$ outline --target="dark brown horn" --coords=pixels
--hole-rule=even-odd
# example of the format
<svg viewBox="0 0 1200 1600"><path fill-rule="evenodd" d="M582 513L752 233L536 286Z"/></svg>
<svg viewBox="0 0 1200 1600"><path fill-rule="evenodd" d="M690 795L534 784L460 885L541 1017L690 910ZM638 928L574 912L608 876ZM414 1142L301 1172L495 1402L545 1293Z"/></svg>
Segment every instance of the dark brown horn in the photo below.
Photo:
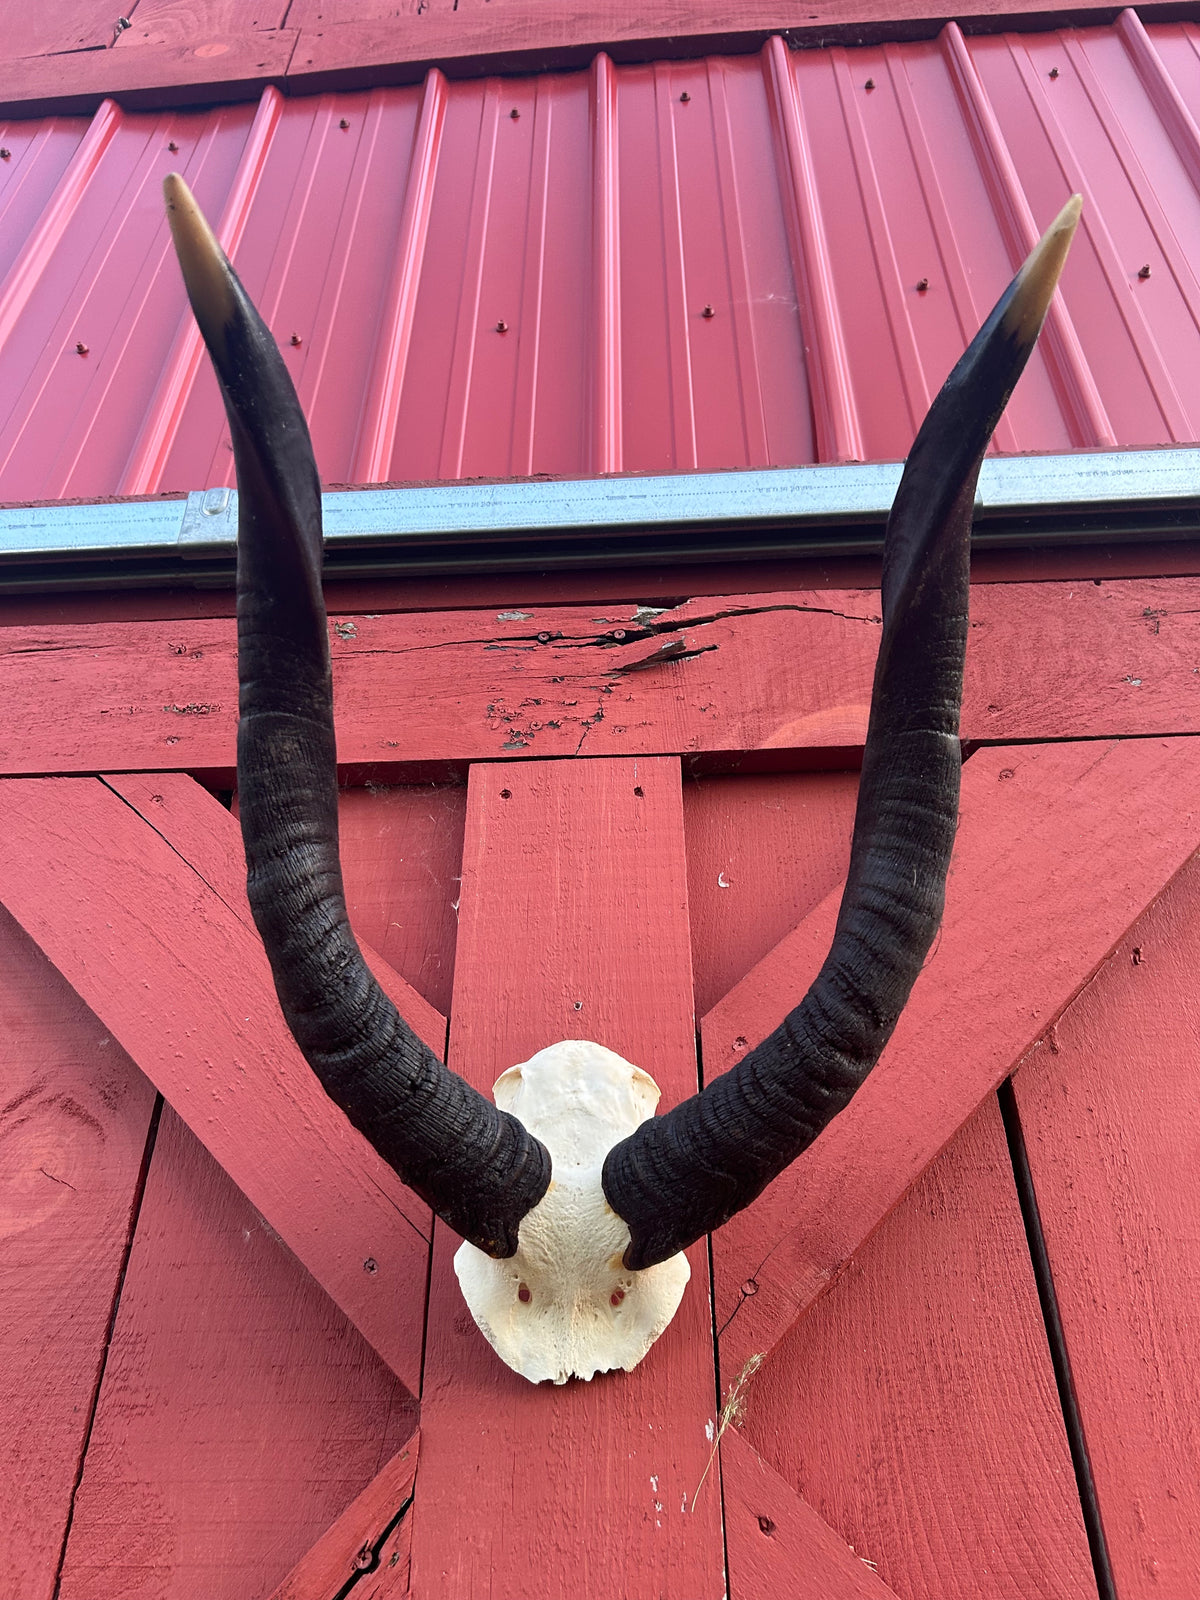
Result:
<svg viewBox="0 0 1200 1600"><path fill-rule="evenodd" d="M942 919L946 875L956 828L961 758L958 731L967 625L970 532L976 481L987 443L1037 337L1079 216L1081 200L1075 195L1037 245L938 394L909 454L885 535L882 586L883 623L847 881L831 950L810 991L774 1032L735 1067L671 1112L645 1123L609 1153L602 1173L606 1199L632 1232L625 1264L639 1270L666 1259L744 1208L816 1138L862 1084L889 1039Z"/></svg>
<svg viewBox="0 0 1200 1600"><path fill-rule="evenodd" d="M519 1222L544 1195L550 1180L550 1155L515 1118L498 1110L440 1062L404 1023L367 968L348 924L338 852L337 789L328 626L321 588L322 540L320 488L306 423L278 348L238 281L182 179L172 175L164 186L169 219L188 294L220 383L233 440L239 491L237 603L240 695L238 750L239 804L251 906L273 970L279 1000L291 1032L328 1093L399 1174L451 1228L494 1257L515 1252Z"/></svg>

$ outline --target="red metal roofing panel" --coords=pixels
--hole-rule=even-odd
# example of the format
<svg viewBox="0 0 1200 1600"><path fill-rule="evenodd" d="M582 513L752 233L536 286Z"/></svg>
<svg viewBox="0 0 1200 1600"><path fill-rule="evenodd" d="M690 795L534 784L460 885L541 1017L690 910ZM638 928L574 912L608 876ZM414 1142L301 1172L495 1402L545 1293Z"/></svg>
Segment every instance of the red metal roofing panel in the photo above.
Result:
<svg viewBox="0 0 1200 1600"><path fill-rule="evenodd" d="M160 178L175 167L187 175L282 344L310 417L326 482L724 468L902 456L928 400L1025 250L1073 187L1086 193L1085 217L1043 345L996 436L1002 452L1198 440L1200 428L1200 32L1192 24L1141 25L1130 11L1115 26L966 39L953 23L935 41L791 52L776 38L758 55L620 67L600 55L588 71L449 83L436 71L420 86L286 99L268 88L257 106L133 114L108 103L95 115L0 125L0 268L0 497L22 499L161 492L232 482L232 462L216 391L187 316L161 213Z"/></svg>

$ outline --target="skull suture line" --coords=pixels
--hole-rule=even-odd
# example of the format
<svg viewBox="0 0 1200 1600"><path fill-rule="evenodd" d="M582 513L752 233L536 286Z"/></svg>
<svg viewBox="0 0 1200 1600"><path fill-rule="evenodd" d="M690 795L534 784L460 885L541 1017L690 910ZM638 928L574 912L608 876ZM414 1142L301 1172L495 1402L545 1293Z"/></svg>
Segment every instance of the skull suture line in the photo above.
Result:
<svg viewBox="0 0 1200 1600"><path fill-rule="evenodd" d="M225 399L238 473L239 796L250 900L289 1028L326 1090L408 1184L467 1242L456 1262L469 1307L502 1358L534 1381L633 1366L671 1319L688 1279L682 1250L746 1206L807 1147L860 1086L888 1040L938 929L957 814L960 759L958 724L967 623L969 541L975 482L992 430L1035 343L1079 216L1080 198L1069 201L1015 277L933 403L906 462L884 540L881 636L848 877L833 944L813 986L772 1035L689 1100L656 1118L657 1091L648 1075L596 1044L557 1044L500 1077L495 1107L440 1062L404 1023L366 968L347 921L337 848L337 785L328 630L321 590L321 495L306 425L280 353L178 176L165 184L168 212L185 283Z"/></svg>

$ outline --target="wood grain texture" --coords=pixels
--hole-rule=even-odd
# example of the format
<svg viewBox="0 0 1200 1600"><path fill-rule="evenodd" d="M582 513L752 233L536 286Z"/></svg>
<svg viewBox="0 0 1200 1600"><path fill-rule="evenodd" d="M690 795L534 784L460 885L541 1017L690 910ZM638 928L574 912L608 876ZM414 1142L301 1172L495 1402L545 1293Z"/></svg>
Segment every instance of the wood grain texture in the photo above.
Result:
<svg viewBox="0 0 1200 1600"><path fill-rule="evenodd" d="M336 1600L350 1580L356 1579L355 1590L360 1597L402 1595L408 1592L407 1540L401 1535L412 1528L407 1513L394 1529L393 1524L411 1498L418 1460L419 1434L415 1432L406 1445L398 1451L303 1557L284 1581L271 1593L270 1600Z"/></svg>
<svg viewBox="0 0 1200 1600"><path fill-rule="evenodd" d="M453 980L466 800L466 785L421 785L344 789L338 799L342 863L350 918L356 933L441 1014L449 1014Z"/></svg>
<svg viewBox="0 0 1200 1600"><path fill-rule="evenodd" d="M130 1240L155 1095L149 1083L11 917L0 910L0 1306L0 1593L28 1600L51 1600L102 1365L114 1301Z"/></svg>
<svg viewBox="0 0 1200 1600"><path fill-rule="evenodd" d="M714 1238L717 1306L725 1365L735 1372L752 1352L770 1350L797 1315L821 1293L939 1151L1081 987L1196 848L1196 827L1191 798L1200 776L1200 748L1194 740L1157 740L979 750L964 768L961 823L948 883L946 915L939 939L879 1066L850 1105L795 1164ZM725 1070L746 1046L768 1033L810 982L829 947L839 896L836 891L742 981L703 1022L705 1074Z"/></svg>
<svg viewBox="0 0 1200 1600"><path fill-rule="evenodd" d="M415 1393L418 1381L427 1257L428 1213L326 1097L287 1033L276 1003L262 946L228 900L217 893L132 808L97 780L22 780L0 785L0 822L7 844L0 856L0 898L327 1291Z"/></svg>
<svg viewBox="0 0 1200 1600"><path fill-rule="evenodd" d="M917 1600L1095 1600L1095 1582L1003 1128L995 1096L989 1098L851 1263L838 1282L783 1339L751 1383L744 1436L901 1596Z"/></svg>
<svg viewBox="0 0 1200 1600"><path fill-rule="evenodd" d="M412 1398L169 1109L160 1125L64 1563L60 1600L259 1600L271 1591L299 1557L405 1442L416 1423Z"/></svg>
<svg viewBox="0 0 1200 1600"><path fill-rule="evenodd" d="M895 1600L895 1592L876 1575L871 1565L852 1550L747 1441L739 1430L731 1427L721 1439L721 1476L730 1581L730 1600L858 1600Z"/></svg>
<svg viewBox="0 0 1200 1600"><path fill-rule="evenodd" d="M719 1496L713 1485L691 1506L711 1449L716 1394L704 1248L690 1252L693 1278L673 1323L636 1370L558 1386L530 1384L500 1364L462 1304L450 1264L456 1242L437 1229L422 1409L422 1462L413 1516L413 1593L422 1597L621 1595L636 1600L668 1593L718 1600L724 1588ZM695 1090L696 1081L679 768L674 760L490 765L473 769L469 793L450 1061L484 1089L501 1071L561 1037L595 1038L655 1074L668 1104Z"/></svg>
<svg viewBox="0 0 1200 1600"><path fill-rule="evenodd" d="M841 882L846 872L858 782L855 772L705 777L684 782L684 810L688 857L688 889L697 1011L703 1016Z"/></svg>
<svg viewBox="0 0 1200 1600"><path fill-rule="evenodd" d="M1129 933L1089 986L1055 1023L1013 1080L1117 1593L1125 1600L1191 1593L1200 1531L1200 1387L1196 1359L1196 1319L1200 1296L1200 1107L1195 1090L1200 1028L1195 953L1200 943L1200 866L1194 860Z"/></svg>
<svg viewBox="0 0 1200 1600"><path fill-rule="evenodd" d="M230 811L193 779L182 773L105 775L104 781L195 871L252 933L254 927L245 888L246 868L239 826ZM365 959L385 991L417 1034L441 1056L445 1051L446 1016L415 990L377 950L364 933L360 939ZM358 827L350 823L346 853L371 931L384 930L381 901L362 884L377 862L359 860ZM347 794L346 809L354 819L360 804Z"/></svg>
<svg viewBox="0 0 1200 1600"><path fill-rule="evenodd" d="M116 50L140 49L149 46L191 46L207 38L248 38L252 44L254 35L282 29L290 8L287 0L189 0L138 0L132 16L132 26L117 33L113 43Z"/></svg>
<svg viewBox="0 0 1200 1600"><path fill-rule="evenodd" d="M527 612L358 615L333 636L339 760L351 764L707 752L726 753L862 746L878 635L878 596L868 589L709 597L688 602L637 626L634 606L528 608ZM974 588L962 732L967 740L1018 740L1200 731L1200 580L1178 578L1095 583L985 585ZM236 677L233 622L224 618L0 630L0 691L9 712L0 742L0 772L16 773L175 768L229 770L234 760ZM656 653L673 647L696 653L677 660Z"/></svg>
<svg viewBox="0 0 1200 1600"><path fill-rule="evenodd" d="M864 555L825 556L736 563L531 573L419 575L356 581L329 574L325 587L328 610L339 617L364 612L479 609L495 611L600 602L595 611L635 598L642 603L676 605L679 596L726 596L747 589L768 592L878 587L879 559ZM1188 541L1172 544L1081 546L1019 551L981 549L972 555L972 581L976 586L1016 582L1103 582L1131 578L1197 575L1200 570L1200 543ZM227 589L126 589L0 594L0 628L146 620L191 620L234 615L232 576Z"/></svg>
<svg viewBox="0 0 1200 1600"><path fill-rule="evenodd" d="M296 31L285 28L272 32L248 31L222 37L204 33L185 42L143 45L140 49L87 49L63 55L28 55L6 62L0 92L0 114L20 116L92 112L104 98L117 98L126 109L150 109L256 98L268 83L283 81L297 42ZM110 29L116 24L110 11L107 18Z"/></svg>

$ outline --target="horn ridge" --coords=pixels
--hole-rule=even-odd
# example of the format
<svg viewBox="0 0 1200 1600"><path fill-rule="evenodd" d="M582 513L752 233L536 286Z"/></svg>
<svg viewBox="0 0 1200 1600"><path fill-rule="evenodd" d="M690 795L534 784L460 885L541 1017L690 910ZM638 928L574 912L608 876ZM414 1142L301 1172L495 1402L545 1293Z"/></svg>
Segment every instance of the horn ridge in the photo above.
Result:
<svg viewBox="0 0 1200 1600"><path fill-rule="evenodd" d="M280 351L230 266L182 179L172 174L163 189L187 291L221 386L233 442L239 489L237 606L239 674L238 785L249 898L288 1027L326 1091L401 1177L448 1225L490 1255L507 1258L517 1250L519 1220L544 1196L550 1180L549 1152L513 1116L498 1109L440 1061L404 1022L367 967L348 922L338 848L337 777L328 627L322 592L322 535L320 489L307 426Z"/></svg>
<svg viewBox="0 0 1200 1600"><path fill-rule="evenodd" d="M1034 345L1079 216L1081 200L1075 195L1036 246L935 398L908 457L885 534L881 590L883 619L847 880L831 949L811 989L768 1038L694 1097L642 1126L608 1153L602 1177L608 1203L631 1229L625 1265L640 1270L666 1259L743 1209L816 1138L867 1078L893 1031L942 920L946 876L957 823L961 759L958 730L968 618L970 534L976 481L992 432Z"/></svg>

